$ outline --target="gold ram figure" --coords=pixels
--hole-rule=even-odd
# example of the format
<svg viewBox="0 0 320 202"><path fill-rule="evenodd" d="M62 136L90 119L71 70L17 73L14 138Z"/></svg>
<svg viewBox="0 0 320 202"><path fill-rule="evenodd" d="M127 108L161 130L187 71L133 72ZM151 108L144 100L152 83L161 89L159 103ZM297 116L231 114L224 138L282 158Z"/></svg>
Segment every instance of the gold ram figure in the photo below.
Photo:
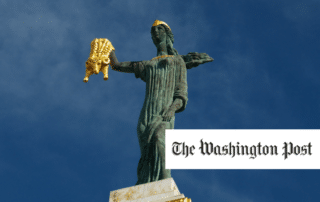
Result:
<svg viewBox="0 0 320 202"><path fill-rule="evenodd" d="M104 80L108 80L108 69L110 61L109 55L112 50L115 50L111 43L108 39L104 38L99 38L101 39L95 38L91 43L91 50L90 55L87 61L86 62L86 73L85 77L83 81L88 83L89 78L93 73L97 74L101 71L104 75Z"/></svg>

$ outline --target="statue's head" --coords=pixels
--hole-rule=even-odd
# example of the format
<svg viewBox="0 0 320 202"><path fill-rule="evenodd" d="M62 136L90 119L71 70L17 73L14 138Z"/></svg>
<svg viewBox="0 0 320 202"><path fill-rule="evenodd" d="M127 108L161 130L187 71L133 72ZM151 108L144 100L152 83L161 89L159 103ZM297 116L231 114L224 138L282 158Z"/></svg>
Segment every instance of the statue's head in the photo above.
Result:
<svg viewBox="0 0 320 202"><path fill-rule="evenodd" d="M165 22L157 20L156 19L152 26L151 31L152 38L153 42L156 46L160 43L162 42L166 42L168 36L168 32L171 32L171 30L169 26Z"/></svg>
<svg viewBox="0 0 320 202"><path fill-rule="evenodd" d="M156 46L162 42L166 42L167 34L164 26L160 25L156 26L153 26L151 29L151 33L153 42Z"/></svg>
<svg viewBox="0 0 320 202"><path fill-rule="evenodd" d="M162 21L157 20L156 19L151 28L151 33L153 42L156 46L162 42L165 42L168 50L168 54L171 55L178 55L178 52L173 47L174 40L174 36L168 24Z"/></svg>

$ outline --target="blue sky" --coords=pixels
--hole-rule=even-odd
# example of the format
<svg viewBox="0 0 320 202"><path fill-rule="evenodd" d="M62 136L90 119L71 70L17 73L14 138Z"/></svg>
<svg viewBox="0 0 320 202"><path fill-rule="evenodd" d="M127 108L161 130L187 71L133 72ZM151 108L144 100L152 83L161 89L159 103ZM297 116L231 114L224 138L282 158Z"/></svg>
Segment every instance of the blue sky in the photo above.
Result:
<svg viewBox="0 0 320 202"><path fill-rule="evenodd" d="M28 2L0 0L0 65L1 69L0 92L0 201L9 202L108 201L110 191L135 185L137 178L136 170L140 156L136 127L144 99L145 84L132 74L121 73L109 70L109 81L104 81L102 73L91 76L88 84L82 81L85 75L85 62L89 57L91 41L95 38L108 38L114 46L119 61L132 61L149 60L157 55L150 33L151 26L156 19L164 21L170 26L175 38L174 48L182 55L192 52L205 52L216 60L188 70L188 85L189 101L185 111L176 115L175 129L320 129L320 90L319 85L320 43L319 38L320 2L316 0L291 1L253 0L242 1L230 0L218 1L120 0L104 1L98 0L82 1L68 0L45 1L36 0ZM236 202L283 202L318 201L320 172L316 170L172 170L172 175L181 193L195 201Z"/></svg>

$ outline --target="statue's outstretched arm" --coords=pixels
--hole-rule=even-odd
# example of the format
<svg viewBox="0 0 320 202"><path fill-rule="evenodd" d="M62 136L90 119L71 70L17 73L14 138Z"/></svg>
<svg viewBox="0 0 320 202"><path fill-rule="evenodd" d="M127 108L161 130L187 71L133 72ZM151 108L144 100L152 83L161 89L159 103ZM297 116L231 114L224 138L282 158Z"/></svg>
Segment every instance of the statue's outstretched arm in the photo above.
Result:
<svg viewBox="0 0 320 202"><path fill-rule="evenodd" d="M118 62L117 58L116 57L114 49L110 54L110 64L113 70L127 73L134 73L134 69L133 64L136 62Z"/></svg>
<svg viewBox="0 0 320 202"><path fill-rule="evenodd" d="M197 67L198 65L203 64L208 62L212 62L214 59L209 56L208 54L204 53L191 52L186 55L182 55L182 57L186 64L186 68L189 69L194 68L192 67Z"/></svg>

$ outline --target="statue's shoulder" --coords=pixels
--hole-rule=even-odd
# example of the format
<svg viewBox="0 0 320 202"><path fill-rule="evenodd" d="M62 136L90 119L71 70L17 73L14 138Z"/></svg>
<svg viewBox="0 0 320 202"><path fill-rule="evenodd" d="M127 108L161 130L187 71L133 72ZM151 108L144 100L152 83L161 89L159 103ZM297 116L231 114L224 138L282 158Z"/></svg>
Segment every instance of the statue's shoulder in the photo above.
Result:
<svg viewBox="0 0 320 202"><path fill-rule="evenodd" d="M190 64L191 61L189 55L179 55L179 59L182 63L183 62L187 69L191 69L192 68Z"/></svg>
<svg viewBox="0 0 320 202"><path fill-rule="evenodd" d="M176 55L175 57L177 61L182 62L180 63L184 63L184 66L186 64L186 60L184 59L184 55Z"/></svg>

